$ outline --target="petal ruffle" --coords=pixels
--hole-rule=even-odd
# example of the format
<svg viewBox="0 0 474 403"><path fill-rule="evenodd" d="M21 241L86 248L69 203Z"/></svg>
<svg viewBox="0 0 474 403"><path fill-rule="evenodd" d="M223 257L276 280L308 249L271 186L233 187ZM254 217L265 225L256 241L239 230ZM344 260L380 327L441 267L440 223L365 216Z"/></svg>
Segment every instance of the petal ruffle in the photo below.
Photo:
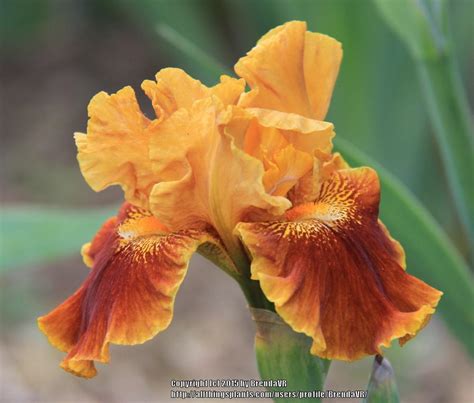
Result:
<svg viewBox="0 0 474 403"><path fill-rule="evenodd" d="M237 74L245 79L251 88L250 92L242 96L239 105L247 107L255 107L273 109L278 111L294 113L319 120L323 120L326 115L339 69L342 56L341 44L329 36L306 31L306 22L292 21L274 29L262 37L255 47L234 66Z"/></svg>
<svg viewBox="0 0 474 403"><path fill-rule="evenodd" d="M225 132L233 138L236 145L248 154L262 161L264 168L263 180L266 192L276 196L286 196L289 190L295 186L301 178L312 170L316 154L328 155L332 148L333 124L306 118L299 115L257 108L244 108L235 107L227 110L228 115L225 119Z"/></svg>
<svg viewBox="0 0 474 403"><path fill-rule="evenodd" d="M68 353L61 365L65 370L87 378L93 377L96 373L93 361L109 362L108 343L133 345L145 342L167 327L172 319L175 296L186 273L190 257L201 244L212 241L212 236L202 231L194 230L187 230L171 233L153 216L141 209L125 204L118 215L115 225L109 219L92 242L88 256L94 266L85 282L72 296L50 313L38 319L39 326L54 346Z"/></svg>
<svg viewBox="0 0 474 403"><path fill-rule="evenodd" d="M264 139L268 136L264 129L267 128L279 131L280 135L290 143L294 145L296 149L312 154L317 150L324 153L329 153L333 149L332 140L335 135L333 123L311 119L293 113L289 113L259 108L246 108L245 111L248 115L256 120L263 131L261 135L261 141L266 141L266 146L268 147L275 143L279 143L272 138Z"/></svg>
<svg viewBox="0 0 474 403"><path fill-rule="evenodd" d="M102 91L91 99L88 109L89 118L87 134L76 133L75 138L78 151L78 159L82 174L89 185L94 191L100 191L111 185L119 184L124 191L126 200L142 207L146 207L150 188L154 182L154 178L148 156L148 145L150 133L147 129L150 123L140 110L134 91L131 87L126 87L111 96Z"/></svg>
<svg viewBox="0 0 474 403"><path fill-rule="evenodd" d="M246 153L235 145L234 139L223 130L221 119L223 115L227 116L222 104L216 96L195 102L190 110L181 108L160 125L151 143L150 156L160 180L153 188L150 197L150 208L161 221L172 228L186 228L199 222L210 224L216 229L232 257L238 260L242 255L238 241L232 233L236 223L242 220L247 210L252 207L270 211L275 214L280 215L292 205L286 198L268 195L263 185L264 170L261 161ZM180 206L179 212L175 207Z"/></svg>
<svg viewBox="0 0 474 403"><path fill-rule="evenodd" d="M338 170L322 184L319 197L315 202L297 206L286 213L287 221L251 223L242 223L237 226L237 231L252 256L252 277L259 281L266 296L274 303L280 316L297 331L305 333L313 338L312 353L327 359L355 360L363 356L380 353L380 346L388 347L393 339L400 338L401 343L414 336L427 322L434 311L442 293L407 273L403 270L404 257L400 245L390 238L385 228L378 220L378 211L380 190L376 172L368 168Z"/></svg>
<svg viewBox="0 0 474 403"><path fill-rule="evenodd" d="M152 187L158 181L149 158L149 142L151 137L155 135L157 126L179 108L190 108L195 101L204 98L214 96L218 97L224 105L235 104L246 87L244 80L221 76L221 82L212 88L208 88L179 69L168 68L160 71L156 76L157 82L145 80L141 86L152 102L157 118L151 121L140 110L134 91L131 87L126 87L111 96L102 92L93 97L88 108L89 120L87 134L75 133L79 164L84 177L93 190L100 191L111 185L120 185L124 191L126 200L135 205L148 209L148 198Z"/></svg>
<svg viewBox="0 0 474 403"><path fill-rule="evenodd" d="M162 119L168 117L174 112L180 108L185 108L189 109L195 101L215 95L222 101L224 105L236 104L240 96L245 91L245 81L229 77L225 75L221 76L221 82L212 88L208 88L199 81L194 79L182 70L177 68L166 68L159 71L156 75L156 81L146 80L142 84L142 88L151 100L153 107L158 118Z"/></svg>

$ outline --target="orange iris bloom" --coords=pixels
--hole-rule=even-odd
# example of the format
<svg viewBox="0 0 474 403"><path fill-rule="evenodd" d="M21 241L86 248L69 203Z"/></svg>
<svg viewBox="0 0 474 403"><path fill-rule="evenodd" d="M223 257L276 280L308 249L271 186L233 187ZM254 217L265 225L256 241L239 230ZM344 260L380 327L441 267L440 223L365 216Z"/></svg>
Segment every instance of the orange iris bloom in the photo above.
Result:
<svg viewBox="0 0 474 403"><path fill-rule="evenodd" d="M79 163L85 179L96 192L116 183L123 188L126 201L116 217L109 219L82 251L86 264L92 268L84 284L60 306L39 320L39 326L55 347L68 353L60 366L78 376L91 377L97 373L93 363L109 361L108 343L133 345L147 341L166 328L172 319L174 300L193 253L199 251L243 284L256 280L267 299L273 303L276 311L296 332L303 332L313 339L311 353L327 359L353 360L381 352L393 339L408 340L424 327L433 313L442 293L406 272L404 251L378 218L380 188L377 173L371 168L350 168L340 155L332 152L333 124L324 121L342 57L341 44L328 36L307 31L305 22L289 22L270 31L234 67L241 80L223 76L216 86L208 88L179 69L165 69L156 74L156 81L145 80L141 86L152 103L156 116L150 120L141 111L132 88L126 87L112 95L101 92L90 101L87 134L76 133Z"/></svg>

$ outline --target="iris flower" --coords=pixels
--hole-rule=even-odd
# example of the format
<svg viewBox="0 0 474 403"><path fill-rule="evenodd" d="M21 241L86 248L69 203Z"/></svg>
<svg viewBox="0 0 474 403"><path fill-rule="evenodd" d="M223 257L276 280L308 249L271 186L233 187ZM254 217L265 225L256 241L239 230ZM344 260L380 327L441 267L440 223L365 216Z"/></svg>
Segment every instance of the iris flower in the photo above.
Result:
<svg viewBox="0 0 474 403"><path fill-rule="evenodd" d="M111 96L101 91L89 102L87 134L75 134L81 171L88 184L97 192L111 185L121 185L126 200L117 215L106 221L93 239L81 251L91 271L82 286L55 310L39 319L39 326L55 347L67 353L60 366L74 374L89 378L96 374L94 362L109 362L109 343L130 345L143 343L167 328L172 319L174 300L187 271L192 253L200 252L237 280L251 300L252 290L258 289L287 324L312 338L311 354L328 359L351 360L379 353L396 338L403 344L428 323L442 293L406 272L404 251L379 219L380 186L377 174L371 167L350 168L341 155L332 152L333 124L324 121L342 58L341 44L328 36L307 31L305 22L292 21L270 31L234 66L239 79L223 76L216 86L208 88L179 69L169 68L157 72L156 81L145 80L141 86L151 101L156 116L150 119L141 112L133 88L126 87Z"/></svg>

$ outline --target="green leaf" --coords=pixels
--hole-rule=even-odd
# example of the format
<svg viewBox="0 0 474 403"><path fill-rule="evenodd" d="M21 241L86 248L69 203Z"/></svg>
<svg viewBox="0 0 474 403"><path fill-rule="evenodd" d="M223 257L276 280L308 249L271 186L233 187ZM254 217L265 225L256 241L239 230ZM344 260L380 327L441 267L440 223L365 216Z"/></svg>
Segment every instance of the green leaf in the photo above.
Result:
<svg viewBox="0 0 474 403"><path fill-rule="evenodd" d="M126 13L136 18L140 28L145 28L154 37L156 27L165 24L174 32L180 35L184 34L193 38L193 42L199 44L205 43L207 49L211 55L219 55L220 60L230 57L228 44L225 38L225 33L219 25L215 23L215 18L220 18L219 9L214 0L181 0L177 1L161 0L120 0L116 3L121 5ZM216 77L206 69L199 65L194 64L193 60L188 57L183 57L180 49L174 46L159 49L173 58L179 67L183 68L193 76L199 76L204 83L209 84L215 81Z"/></svg>
<svg viewBox="0 0 474 403"><path fill-rule="evenodd" d="M376 169L380 178L382 191L381 200L381 217L393 236L400 241L406 251L408 272L420 278L435 287L444 292L438 309L452 332L474 357L474 341L472 337L474 330L474 312L471 307L474 300L474 288L472 276L465 262L459 253L433 218L401 182L388 172L380 165L359 151L351 144L340 139L335 140L336 147L350 164L354 166L370 166Z"/></svg>
<svg viewBox="0 0 474 403"><path fill-rule="evenodd" d="M474 134L467 99L463 89L461 80L450 56L446 56L435 60L420 60L417 64L419 76L428 109L441 156L448 181L449 188L456 206L460 221L465 230L469 248L474 248L474 184L473 180L474 164Z"/></svg>
<svg viewBox="0 0 474 403"><path fill-rule="evenodd" d="M43 263L75 253L79 254L81 246L92 238L105 219L116 214L116 208L90 209L77 210L73 209L55 209L43 207L23 206L25 207L3 207L0 211L0 273L17 267Z"/></svg>
<svg viewBox="0 0 474 403"><path fill-rule="evenodd" d="M399 396L395 380L395 375L392 367L389 361L385 358L381 356L375 356L373 367L368 386L368 395L364 402L369 403L399 403Z"/></svg>
<svg viewBox="0 0 474 403"><path fill-rule="evenodd" d="M255 341L255 345L258 367L262 380L287 380L287 387L269 387L268 389L277 392L291 391L308 392L322 391L331 361L318 358L310 354L311 338L301 333L294 332L276 313L263 309L250 308L257 330ZM298 401L297 397L291 396L274 398L275 402L284 403ZM315 397L302 399L311 402L321 402L320 398Z"/></svg>
<svg viewBox="0 0 474 403"><path fill-rule="evenodd" d="M473 128L467 98L455 63L447 18L446 4L444 0L401 0L397 1L375 0L379 10L388 25L392 27L399 37L410 50L417 67L425 102L429 113L447 177L449 189L456 205L459 218L470 247L474 246L474 189L472 175L474 168L474 143Z"/></svg>
<svg viewBox="0 0 474 403"><path fill-rule="evenodd" d="M225 74L228 69L209 56L191 42L186 39L177 31L167 24L161 23L156 26L156 31L160 37L181 52L186 55L191 59L197 61L199 69L206 72L208 76L212 77L216 81L219 79L220 75Z"/></svg>
<svg viewBox="0 0 474 403"><path fill-rule="evenodd" d="M445 0L374 0L382 16L391 27L406 44L413 55L417 58L434 58L438 55L443 52L446 46L446 42L444 37L445 23L443 19L445 6Z"/></svg>

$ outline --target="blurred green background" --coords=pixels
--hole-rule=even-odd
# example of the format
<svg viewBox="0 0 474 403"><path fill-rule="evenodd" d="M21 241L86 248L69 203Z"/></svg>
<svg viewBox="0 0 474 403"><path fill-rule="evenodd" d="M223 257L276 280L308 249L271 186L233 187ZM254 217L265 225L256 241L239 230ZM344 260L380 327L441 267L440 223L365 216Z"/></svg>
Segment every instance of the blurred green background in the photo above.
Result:
<svg viewBox="0 0 474 403"><path fill-rule="evenodd" d="M110 211L110 206L120 204L121 192L114 188L95 195L83 181L76 163L72 132L85 130L87 119L86 107L91 97L100 91L114 92L128 84L136 88L143 109L151 114L151 107L138 88L144 79L151 79L161 67L178 66L210 85L215 77L158 35L156 25L164 22L228 68L255 44L256 40L270 28L292 19L306 20L310 29L333 36L344 44L344 58L328 119L335 123L337 136L350 141L401 180L428 209L462 253L467 251L445 176L413 60L404 45L386 25L373 1L327 0L2 0L0 12L1 64L1 203L9 213L2 213L2 251L1 288L0 400L7 402L45 401L118 402L169 401L169 379L218 378L258 378L253 351L254 329L237 285L202 259L196 257L177 299L175 320L167 331L142 347L112 347L112 364L99 370L99 376L90 382L74 378L57 367L62 354L55 351L36 328L35 318L53 308L76 289L88 273L79 256L80 245L89 239ZM402 348L394 348L388 353L396 372L403 402L466 402L474 400L472 381L474 371L465 351L437 316L419 337ZM453 48L470 103L474 96L474 0L454 0L447 3L453 38ZM333 363L326 387L336 389L365 389L371 365L370 359L351 364Z"/></svg>

